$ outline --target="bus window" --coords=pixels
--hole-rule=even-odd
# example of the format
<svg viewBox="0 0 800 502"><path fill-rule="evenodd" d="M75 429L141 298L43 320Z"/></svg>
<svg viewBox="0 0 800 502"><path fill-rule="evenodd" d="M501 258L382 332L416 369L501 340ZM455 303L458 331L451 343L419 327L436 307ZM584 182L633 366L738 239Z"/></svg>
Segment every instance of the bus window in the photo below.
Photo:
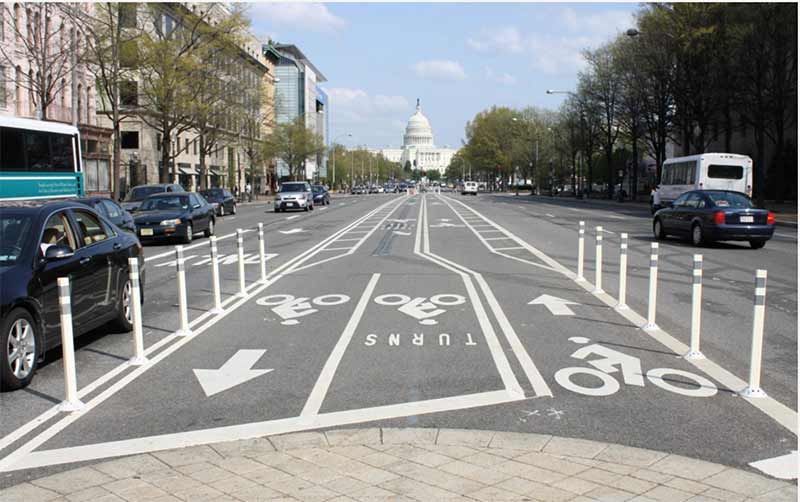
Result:
<svg viewBox="0 0 800 502"><path fill-rule="evenodd" d="M30 131L26 131L24 145L27 156L27 163L28 171L38 171L45 172L51 170L50 163L49 136L46 132Z"/></svg>
<svg viewBox="0 0 800 502"><path fill-rule="evenodd" d="M21 129L9 128L2 128L2 132L0 135L0 171L27 171L22 148L21 149L23 135Z"/></svg>
<svg viewBox="0 0 800 502"><path fill-rule="evenodd" d="M51 167L53 171L66 172L74 171L73 162L72 140L71 136L55 134L50 134L50 140L52 159L52 163Z"/></svg>
<svg viewBox="0 0 800 502"><path fill-rule="evenodd" d="M743 175L743 167L739 165L708 165L708 178L731 179L742 179Z"/></svg>

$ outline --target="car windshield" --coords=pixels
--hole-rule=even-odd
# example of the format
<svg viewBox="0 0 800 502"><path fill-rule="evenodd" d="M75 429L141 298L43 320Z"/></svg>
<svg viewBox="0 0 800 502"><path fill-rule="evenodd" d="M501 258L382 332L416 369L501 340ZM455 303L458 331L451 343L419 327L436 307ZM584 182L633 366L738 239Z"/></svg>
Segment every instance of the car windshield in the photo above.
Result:
<svg viewBox="0 0 800 502"><path fill-rule="evenodd" d="M324 192L324 188L323 186L315 185L313 186L312 187L312 191L315 193L320 193Z"/></svg>
<svg viewBox="0 0 800 502"><path fill-rule="evenodd" d="M126 202L141 201L152 195L157 193L161 193L166 191L164 187L158 186L144 186L133 188L126 199Z"/></svg>
<svg viewBox="0 0 800 502"><path fill-rule="evenodd" d="M752 203L746 195L733 192L707 192L706 194L714 203L718 208L726 208L745 209L753 207Z"/></svg>
<svg viewBox="0 0 800 502"><path fill-rule="evenodd" d="M280 193L295 192L300 192L305 191L305 183L285 183L281 186Z"/></svg>
<svg viewBox="0 0 800 502"><path fill-rule="evenodd" d="M23 249L30 235L32 224L32 217L27 215L8 215L0 214L0 266L9 266L15 264L21 255Z"/></svg>
<svg viewBox="0 0 800 502"><path fill-rule="evenodd" d="M141 206L140 209L144 211L153 210L184 210L189 208L189 196L182 196L174 195L176 196L154 197L150 198L144 201Z"/></svg>
<svg viewBox="0 0 800 502"><path fill-rule="evenodd" d="M199 192L208 200L211 201L221 201L223 198L223 194L222 190L207 190Z"/></svg>

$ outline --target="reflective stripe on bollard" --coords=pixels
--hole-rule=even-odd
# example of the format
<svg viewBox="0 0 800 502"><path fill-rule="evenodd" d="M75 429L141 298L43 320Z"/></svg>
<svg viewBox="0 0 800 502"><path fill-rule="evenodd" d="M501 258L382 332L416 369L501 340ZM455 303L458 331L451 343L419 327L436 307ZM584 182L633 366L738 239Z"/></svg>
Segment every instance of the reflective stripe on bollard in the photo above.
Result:
<svg viewBox="0 0 800 502"><path fill-rule="evenodd" d="M744 396L754 398L766 397L766 393L760 388L760 382L762 358L764 324L765 320L765 298L766 292L767 270L759 269L756 274L755 285L754 310L752 332L751 358L750 363L749 386L739 393Z"/></svg>
<svg viewBox="0 0 800 502"><path fill-rule="evenodd" d="M577 281L585 281L584 272L584 244L585 222L580 220L579 225L578 254L578 258Z"/></svg>
<svg viewBox="0 0 800 502"><path fill-rule="evenodd" d="M621 233L620 250L620 262L619 285L619 295L617 307L619 309L628 309L626 302L627 263L628 233Z"/></svg>
<svg viewBox="0 0 800 502"><path fill-rule="evenodd" d="M242 229L237 229L237 242L238 260L239 282L239 296L246 296L245 271L244 255L243 238L243 233Z"/></svg>
<svg viewBox="0 0 800 502"><path fill-rule="evenodd" d="M179 304L179 315L180 327L176 334L178 336L187 336L191 335L191 331L189 327L186 283L184 261L183 246L180 245L175 247L176 258Z"/></svg>
<svg viewBox="0 0 800 502"><path fill-rule="evenodd" d="M595 266L595 284L594 293L603 293L602 284L602 234L603 230L602 226L596 226L596 250L595 257L596 255Z"/></svg>
<svg viewBox="0 0 800 502"><path fill-rule="evenodd" d="M648 298L648 311L647 324L642 328L647 330L658 329L655 321L656 317L657 284L658 264L658 243L651 243L650 268L649 293Z"/></svg>
<svg viewBox="0 0 800 502"><path fill-rule="evenodd" d="M217 240L216 236L211 236L209 241L210 245L210 255L212 270L212 285L214 300L214 307L211 312L215 314L219 314L223 312L221 298L219 268L218 253Z"/></svg>
<svg viewBox="0 0 800 502"><path fill-rule="evenodd" d="M137 257L129 257L128 261L129 267L129 275L131 286L130 310L133 327L133 336L134 356L128 361L132 365L139 366L148 363L148 361L144 354L142 318L142 312L139 270L139 263Z"/></svg>
<svg viewBox="0 0 800 502"><path fill-rule="evenodd" d="M701 319L702 297L702 269L703 255L696 254L693 258L692 308L691 319L690 351L684 356L688 359L704 359L705 357L700 350L700 335Z"/></svg>
<svg viewBox="0 0 800 502"><path fill-rule="evenodd" d="M267 280L265 249L264 233L263 228L263 223L258 223L259 252L260 262L261 282L266 284Z"/></svg>
<svg viewBox="0 0 800 502"><path fill-rule="evenodd" d="M84 403L78 399L77 392L77 383L73 339L73 329L71 307L71 295L69 278L61 277L57 279L59 294L60 315L61 329L62 354L65 388L65 400L60 403L59 410L69 412L79 411L85 407Z"/></svg>

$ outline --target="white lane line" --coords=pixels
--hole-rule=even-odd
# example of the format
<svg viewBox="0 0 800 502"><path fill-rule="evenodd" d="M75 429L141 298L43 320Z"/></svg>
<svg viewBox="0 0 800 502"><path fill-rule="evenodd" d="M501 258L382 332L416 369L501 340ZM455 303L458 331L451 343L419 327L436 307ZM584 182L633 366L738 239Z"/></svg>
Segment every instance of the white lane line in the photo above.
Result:
<svg viewBox="0 0 800 502"><path fill-rule="evenodd" d="M300 215L292 215L294 216L290 216L286 217L286 220L292 220L296 218L300 217Z"/></svg>
<svg viewBox="0 0 800 502"><path fill-rule="evenodd" d="M223 318L270 285L291 272L296 264L311 259L324 247L358 223L360 218L334 233L319 243L279 266L271 272L267 283L254 283L248 286L247 296L243 297L235 296L227 298L223 303L223 308L230 303L237 302L219 316L208 311L188 323L194 334L188 337L179 337L173 333L145 349L145 355L149 355L178 337L179 341L168 347L150 360L150 364L139 367L86 403L87 407L82 413L74 413L63 418L7 456L0 460L0 471L17 469L13 466L17 458L22 458L75 421L93 408L97 406L123 388L143 373ZM4 449L61 413L57 404L20 427L0 440L0 450ZM123 371L129 369L130 365L126 362L118 366L78 391L78 397L82 398L104 385ZM212 316L210 321L196 329L193 327ZM379 210L382 206L372 211Z"/></svg>
<svg viewBox="0 0 800 502"><path fill-rule="evenodd" d="M520 246L516 246L512 247L496 248L495 247L495 251L501 251L516 250L525 249L524 247Z"/></svg>
<svg viewBox="0 0 800 502"><path fill-rule="evenodd" d="M35 452L22 459L17 465L19 469L25 469L131 455L261 437L302 431L316 428L341 426L396 418L495 405L523 400L524 397L501 390L451 397L320 414L313 417L296 417L177 433Z"/></svg>
<svg viewBox="0 0 800 502"><path fill-rule="evenodd" d="M365 288L359 301L352 314L339 339L329 356L318 378L300 415L302 418L317 415L343 356L359 324L368 305L380 277L380 273L374 273Z"/></svg>
<svg viewBox="0 0 800 502"><path fill-rule="evenodd" d="M577 212L581 212L582 210L582 209L571 207L567 207L567 209L573 211Z"/></svg>
<svg viewBox="0 0 800 502"><path fill-rule="evenodd" d="M464 268L448 262L430 251L426 198L423 197L419 213L414 248L414 253L432 262L457 274L461 277L466 289L485 339L506 391L516 395L524 395L524 391L515 376L492 325L474 286L472 279L469 274L459 268Z"/></svg>
<svg viewBox="0 0 800 502"><path fill-rule="evenodd" d="M605 215L609 218L617 219L620 220L624 220L628 218L626 218L621 216L615 215Z"/></svg>
<svg viewBox="0 0 800 502"><path fill-rule="evenodd" d="M759 398L742 398L751 404L791 432L796 436L798 429L798 415L796 411L768 396ZM747 383L724 368L708 359L687 359L685 360L724 386L733 390L747 388ZM506 233L536 256L566 277L574 281L577 275L552 258L508 231L504 229ZM682 356L689 351L689 347L662 329L658 328L647 333L677 355ZM578 281L578 285L612 308L617 306L617 300L606 293L595 293L593 284ZM646 324L647 320L631 308L624 310L614 310L638 328ZM447 199L470 209L467 205L455 199L447 197ZM491 222L488 218L481 216L485 220Z"/></svg>
<svg viewBox="0 0 800 502"><path fill-rule="evenodd" d="M537 397L547 396L552 397L552 392L516 333L488 284L480 273L469 268L451 261L446 258L430 253L428 237L426 233L425 249L426 253L452 266L467 272L473 276L481 289L491 310L494 314L507 341L524 372Z"/></svg>
<svg viewBox="0 0 800 502"><path fill-rule="evenodd" d="M486 230L475 230L476 232L481 233L502 232L502 230L496 229L488 229Z"/></svg>
<svg viewBox="0 0 800 502"><path fill-rule="evenodd" d="M322 211L328 209L327 207L321 207L317 209L320 211Z"/></svg>
<svg viewBox="0 0 800 502"><path fill-rule="evenodd" d="M321 251L348 251L352 249L351 247L338 247L336 248L326 248ZM339 242L341 241L337 241L335 242Z"/></svg>
<svg viewBox="0 0 800 502"><path fill-rule="evenodd" d="M553 218L556 217L552 214L550 213L546 213L545 212L546 216Z"/></svg>
<svg viewBox="0 0 800 502"><path fill-rule="evenodd" d="M362 239L360 238L350 238L346 239L338 239L334 242L346 242L355 241L359 241Z"/></svg>
<svg viewBox="0 0 800 502"><path fill-rule="evenodd" d="M169 251L148 257L145 258L145 262L172 255L172 256L176 255L174 249ZM183 247L184 251L190 250L196 248L200 246L208 246L208 241L202 241L195 244ZM236 231L217 238L218 242L232 237L236 235ZM254 229L244 229L242 233L247 233L256 231Z"/></svg>
<svg viewBox="0 0 800 502"><path fill-rule="evenodd" d="M511 240L511 238L509 237L493 237L489 238L485 238L484 240L488 241L505 240Z"/></svg>

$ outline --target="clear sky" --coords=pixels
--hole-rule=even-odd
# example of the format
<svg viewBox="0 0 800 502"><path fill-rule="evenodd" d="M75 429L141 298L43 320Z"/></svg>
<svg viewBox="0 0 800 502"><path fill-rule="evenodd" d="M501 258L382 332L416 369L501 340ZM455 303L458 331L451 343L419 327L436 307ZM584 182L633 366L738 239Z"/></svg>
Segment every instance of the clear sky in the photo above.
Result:
<svg viewBox="0 0 800 502"><path fill-rule="evenodd" d="M544 3L515 4L407 3L256 3L249 8L253 31L258 36L297 45L328 80L323 86L329 94L331 113L331 139L350 132L354 138L339 141L348 145L399 146L407 119L413 114L416 99L421 98L423 110L432 124L437 146L459 147L464 136L464 126L476 113L492 105L520 107L531 105L556 109L563 97L544 94L547 88L574 90L578 71L583 67L581 49L596 46L632 26L637 3L590 4Z"/></svg>

